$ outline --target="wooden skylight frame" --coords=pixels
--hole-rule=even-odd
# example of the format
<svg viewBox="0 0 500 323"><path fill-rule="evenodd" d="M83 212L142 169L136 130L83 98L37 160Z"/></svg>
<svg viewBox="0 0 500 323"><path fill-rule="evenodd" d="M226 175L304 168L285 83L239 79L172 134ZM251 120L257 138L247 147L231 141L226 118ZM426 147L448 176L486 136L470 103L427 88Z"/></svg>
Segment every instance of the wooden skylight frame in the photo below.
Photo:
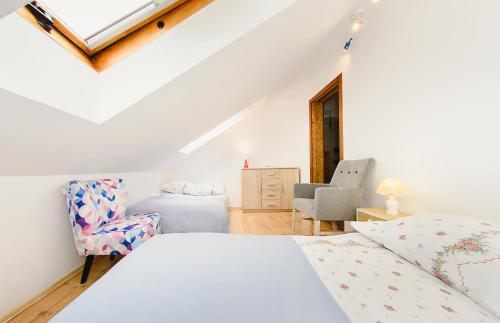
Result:
<svg viewBox="0 0 500 323"><path fill-rule="evenodd" d="M49 33L39 24L36 17L25 6L16 11L32 24L97 72L100 72L111 66L138 49L169 30L194 14L207 6L215 0L178 0L150 17L131 27L110 39L103 44L92 50L87 48L84 41L81 39L68 28L56 17L51 15L54 21L52 29ZM43 1L37 1L37 4L50 14L50 8L46 8L43 4Z"/></svg>

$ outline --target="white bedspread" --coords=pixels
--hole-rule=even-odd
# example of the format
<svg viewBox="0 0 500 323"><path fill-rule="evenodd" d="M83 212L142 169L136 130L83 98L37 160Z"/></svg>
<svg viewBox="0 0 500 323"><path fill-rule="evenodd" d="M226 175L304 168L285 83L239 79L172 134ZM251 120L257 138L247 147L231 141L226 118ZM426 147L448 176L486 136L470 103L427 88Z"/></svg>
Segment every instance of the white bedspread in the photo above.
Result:
<svg viewBox="0 0 500 323"><path fill-rule="evenodd" d="M499 322L494 315L475 303L472 299L448 286L433 276L378 245L358 233L344 235L321 237L310 237L298 236L294 238L301 247L331 294L353 322L465 322Z"/></svg>

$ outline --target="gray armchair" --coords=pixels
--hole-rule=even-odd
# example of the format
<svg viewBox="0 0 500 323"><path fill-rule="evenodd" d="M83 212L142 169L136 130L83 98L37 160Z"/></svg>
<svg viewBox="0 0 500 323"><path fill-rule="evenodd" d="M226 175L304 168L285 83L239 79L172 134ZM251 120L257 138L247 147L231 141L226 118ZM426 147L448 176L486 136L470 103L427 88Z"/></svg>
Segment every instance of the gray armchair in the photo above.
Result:
<svg viewBox="0 0 500 323"><path fill-rule="evenodd" d="M368 173L374 164L374 159L351 160L351 161L346 160L340 161L335 171L330 184L294 184L294 191L293 209L292 224L292 234L294 233L296 216L296 211L300 211L314 220L314 235L320 235L320 221L345 221L354 220L356 210L360 205L363 193L364 183Z"/></svg>

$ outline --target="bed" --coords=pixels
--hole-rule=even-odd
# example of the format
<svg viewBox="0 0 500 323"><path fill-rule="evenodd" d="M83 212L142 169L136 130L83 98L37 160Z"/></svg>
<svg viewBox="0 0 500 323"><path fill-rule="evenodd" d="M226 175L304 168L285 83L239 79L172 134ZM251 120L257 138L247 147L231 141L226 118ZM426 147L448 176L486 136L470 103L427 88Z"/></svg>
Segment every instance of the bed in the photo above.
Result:
<svg viewBox="0 0 500 323"><path fill-rule="evenodd" d="M179 233L202 232L227 233L229 229L229 216L224 196L213 195L209 196L193 196L178 194L169 194L162 196L155 196L130 206L125 214L130 215L142 213L146 210L160 214L160 224L162 233Z"/></svg>
<svg viewBox="0 0 500 323"><path fill-rule="evenodd" d="M219 200L223 201L226 206L228 205L228 201L226 195L222 194L216 195L212 195L198 196L185 194L171 193L164 193L160 196L167 198L177 199L190 200Z"/></svg>
<svg viewBox="0 0 500 323"><path fill-rule="evenodd" d="M121 261L72 303L53 318L53 322L248 322L479 322L499 322L497 315L451 286L422 268L391 251L372 238L360 233L323 237L285 236L246 236L223 234L195 233L161 235L149 240ZM382 229L387 235L394 235L405 249L408 239L402 238L395 229L404 226L403 222L394 224L391 234ZM484 279L495 278L498 272L488 273L478 268ZM492 238L500 231L488 228ZM439 237L446 237L444 229L437 232ZM377 232L373 226L361 230ZM499 282L488 280L495 289Z"/></svg>

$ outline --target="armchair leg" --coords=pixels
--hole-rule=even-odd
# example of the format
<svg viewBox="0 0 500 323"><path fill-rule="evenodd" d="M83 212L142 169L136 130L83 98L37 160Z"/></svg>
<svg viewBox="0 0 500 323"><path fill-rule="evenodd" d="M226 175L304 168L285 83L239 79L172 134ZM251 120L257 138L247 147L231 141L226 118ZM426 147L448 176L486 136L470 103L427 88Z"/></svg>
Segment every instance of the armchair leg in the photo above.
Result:
<svg viewBox="0 0 500 323"><path fill-rule="evenodd" d="M334 232L338 231L339 229L337 225L337 222L336 221L332 221L332 227Z"/></svg>
<svg viewBox="0 0 500 323"><path fill-rule="evenodd" d="M314 220L314 236L319 236L320 234L320 225L321 221L319 220Z"/></svg>
<svg viewBox="0 0 500 323"><path fill-rule="evenodd" d="M83 284L86 282L91 268L94 257L93 255L89 255L91 256L87 256L85 262L80 283Z"/></svg>
<svg viewBox="0 0 500 323"><path fill-rule="evenodd" d="M293 208L292 213L292 229L291 233L294 234L295 229L296 215L296 210L297 209Z"/></svg>

